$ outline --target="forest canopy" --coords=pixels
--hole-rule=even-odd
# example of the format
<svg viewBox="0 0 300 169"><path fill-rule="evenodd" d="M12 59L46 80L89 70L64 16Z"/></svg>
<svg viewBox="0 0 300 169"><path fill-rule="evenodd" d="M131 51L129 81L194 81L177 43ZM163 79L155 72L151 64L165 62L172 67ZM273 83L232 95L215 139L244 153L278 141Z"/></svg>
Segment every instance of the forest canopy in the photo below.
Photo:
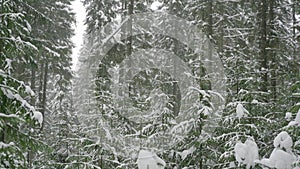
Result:
<svg viewBox="0 0 300 169"><path fill-rule="evenodd" d="M74 0L50 0L46 1L28 0L0 0L0 168L62 168L80 168L165 169L254 168L300 169L300 0L264 0L253 1L241 0L171 0L81 0L86 11L85 22L86 28L75 71L72 70L72 51L75 46L71 39L75 35L76 15L80 13L71 8Z"/></svg>

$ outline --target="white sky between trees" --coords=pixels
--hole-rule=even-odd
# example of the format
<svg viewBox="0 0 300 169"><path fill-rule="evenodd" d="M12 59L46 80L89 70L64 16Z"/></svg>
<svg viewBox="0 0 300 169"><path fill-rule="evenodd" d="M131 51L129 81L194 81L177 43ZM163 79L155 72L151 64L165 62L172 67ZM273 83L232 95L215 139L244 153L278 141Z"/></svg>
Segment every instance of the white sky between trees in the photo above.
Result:
<svg viewBox="0 0 300 169"><path fill-rule="evenodd" d="M81 0L76 0L72 2L72 6L73 10L76 14L76 23L73 27L75 31L75 35L72 38L72 42L73 42L75 46L76 47L72 49L72 70L76 71L76 66L77 64L80 51L81 48L83 44L83 37L86 27L84 24L84 21L86 16L85 9Z"/></svg>
<svg viewBox="0 0 300 169"><path fill-rule="evenodd" d="M73 42L75 46L76 47L72 49L72 69L74 72L77 68L78 59L80 52L80 50L83 44L83 37L86 27L84 24L86 15L85 10L85 9L81 0L76 0L72 2L72 6L73 10L76 14L76 23L73 27L75 31L75 34L72 38L72 42ZM151 5L151 9L153 10L157 10L158 8L161 4L162 3L158 1L154 1Z"/></svg>

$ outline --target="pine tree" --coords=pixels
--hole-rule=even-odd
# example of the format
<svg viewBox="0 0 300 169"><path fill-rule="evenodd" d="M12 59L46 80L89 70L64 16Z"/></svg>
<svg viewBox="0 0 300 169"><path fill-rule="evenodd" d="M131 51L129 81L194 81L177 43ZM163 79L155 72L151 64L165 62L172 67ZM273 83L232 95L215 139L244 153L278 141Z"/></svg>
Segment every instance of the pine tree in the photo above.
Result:
<svg viewBox="0 0 300 169"><path fill-rule="evenodd" d="M249 139L256 142L260 150L260 157L268 156L273 149L273 138L283 130L288 130L294 140L299 140L297 127L285 127L289 122L285 120L286 111L289 116L295 117L298 110L299 66L298 52L299 40L298 1L287 2L279 0L273 1L262 0L258 2L250 1L215 1L199 0L191 2L182 0L170 1L164 1L159 8L160 12L167 13L181 17L196 25L206 36L217 51L223 62L227 76L227 90L226 105L221 117L217 116L209 117L213 113L212 96L212 85L208 73L202 62L197 61L197 55L180 42L180 39L164 36L162 31L160 35L140 29L143 34L129 37L123 32L133 32L137 29L131 20L126 20L126 16L133 14L150 11L151 1L98 1L86 0L85 4L88 12L87 21L88 28L85 47L82 54L85 57L80 69L76 90L76 102L81 130L76 141L79 160L84 161L78 166L108 167L112 168L120 166L131 168L135 168L136 152L143 148L156 147L155 152L167 162L167 168L181 168L185 167L204 168L235 168L238 164L234 156L234 146ZM177 55L188 64L198 85L190 93L195 94L199 97L188 110L191 114L196 114L196 118L185 121L184 129L188 135L181 135L178 128L183 123L177 124L172 121L179 111L180 101L185 96L180 96L176 80L169 74L156 68L139 69L137 65L152 64L141 59L133 60L130 56L140 50L146 51L152 48L165 49ZM120 89L118 78L130 73L131 80L127 80L129 100L124 101L122 93L117 93ZM130 119L129 113L139 115L139 112L152 112L152 115L158 115L152 120L143 119L135 120ZM103 54L103 47L106 43L115 44L100 61L94 59ZM163 136L170 134L174 139L171 143L160 145L156 143L167 142ZM134 143L130 145L126 144L127 139L132 139ZM132 76L133 69L142 71ZM177 33L185 35L185 27ZM128 105L132 105L126 114L124 110ZM126 60L125 70L122 64ZM98 32L105 27L106 31ZM125 158L133 154L133 158ZM254 167L262 167L259 163ZM161 65L167 68L168 64ZM154 102L162 99L160 103ZM96 63L100 65L92 67Z"/></svg>
<svg viewBox="0 0 300 169"><path fill-rule="evenodd" d="M29 56L39 50L30 37L32 29L28 15L29 11L25 10L29 4L23 1L11 2L7 2L1 1L1 11L0 15L1 19L0 44L0 62L1 66L0 73L0 80L1 92L0 90L1 104L0 133L1 157L0 168L27 168L28 161L27 160L28 151L35 151L42 150L43 144L37 137L38 132L43 122L42 114L35 109L29 100L35 96L29 85L19 77L24 74L19 74L18 64L24 62L27 64L32 64L32 58Z"/></svg>
<svg viewBox="0 0 300 169"><path fill-rule="evenodd" d="M4 117L1 133L3 136L2 142L7 143L13 140L20 140L15 143L15 148L6 147L10 152L14 151L16 155L14 161L10 153L6 153L8 162L3 163L4 167L15 168L26 167L30 168L45 165L47 163L40 164L41 160L50 161L44 158L48 155L50 149L45 140L41 138L45 136L41 131L48 125L50 100L46 99L51 96L49 86L51 76L56 78L52 86L61 90L54 92L59 95L60 110L67 114L66 110L69 105L63 105L67 102L71 103L69 99L62 102L70 90L70 81L72 76L70 65L71 61L70 57L72 45L70 38L72 34L71 25L74 20L73 15L69 7L70 1L49 1L45 2L33 1L27 2L23 1L13 2L5 2L1 1L1 37L1 64L4 69L1 72L1 82L4 88L1 95L3 102L1 109L4 114L9 115L17 115L11 118ZM42 146L32 146L37 143L46 148L39 152L38 159L36 152ZM33 124L36 117L41 123L40 127ZM10 132L10 137L7 136L7 132ZM21 156L23 160L17 161ZM35 110L40 110L40 114ZM22 154L17 152L22 150ZM21 139L12 139L16 137Z"/></svg>

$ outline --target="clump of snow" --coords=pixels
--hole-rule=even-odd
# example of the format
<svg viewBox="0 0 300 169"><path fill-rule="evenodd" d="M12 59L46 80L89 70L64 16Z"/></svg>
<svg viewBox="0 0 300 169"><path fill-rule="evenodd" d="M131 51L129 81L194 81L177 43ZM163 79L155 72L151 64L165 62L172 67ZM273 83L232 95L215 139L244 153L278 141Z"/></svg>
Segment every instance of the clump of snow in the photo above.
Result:
<svg viewBox="0 0 300 169"><path fill-rule="evenodd" d="M274 147L275 147L271 154L269 158L265 158L261 160L257 160L256 162L264 165L271 168L282 169L292 169L292 165L295 161L296 159L294 155L292 154L291 149L293 143L292 139L287 132L283 131L277 135L274 140Z"/></svg>
<svg viewBox="0 0 300 169"><path fill-rule="evenodd" d="M300 109L299 109L295 119L295 121L299 126L300 124Z"/></svg>
<svg viewBox="0 0 300 169"><path fill-rule="evenodd" d="M139 153L137 161L138 167L140 169L164 169L166 163L153 152L146 150L141 150Z"/></svg>
<svg viewBox="0 0 300 169"><path fill-rule="evenodd" d="M274 140L274 143L273 144L275 148L285 149L286 151L291 150L291 148L293 144L292 138L289 135L286 131L283 131L277 135Z"/></svg>
<svg viewBox="0 0 300 169"><path fill-rule="evenodd" d="M11 74L11 70L13 69L12 66L12 60L7 58L5 59L6 63L6 67L5 65L4 69L8 70L8 74Z"/></svg>
<svg viewBox="0 0 300 169"><path fill-rule="evenodd" d="M206 116L209 116L211 113L212 109L211 108L207 106L202 106L204 107L199 110L200 113L199 114L201 113Z"/></svg>
<svg viewBox="0 0 300 169"><path fill-rule="evenodd" d="M254 104L258 104L260 102L258 100L254 99L253 99L251 103Z"/></svg>
<svg viewBox="0 0 300 169"><path fill-rule="evenodd" d="M16 145L12 142L11 142L8 144L5 143L1 141L0 144L0 149L8 148L8 147Z"/></svg>
<svg viewBox="0 0 300 169"><path fill-rule="evenodd" d="M239 141L240 142L237 142L234 148L235 156L236 160L240 163L244 163L242 162L245 160L246 152L246 145Z"/></svg>
<svg viewBox="0 0 300 169"><path fill-rule="evenodd" d="M263 160L258 161L258 163L262 164L271 168L282 169L292 169L292 165L295 160L295 157L293 155L282 150L277 148L275 148L271 154L269 159L267 158L261 159Z"/></svg>
<svg viewBox="0 0 300 169"><path fill-rule="evenodd" d="M7 98L12 99L14 99L14 95L11 90L6 90L2 89Z"/></svg>
<svg viewBox="0 0 300 169"><path fill-rule="evenodd" d="M255 162L258 158L258 147L254 140L252 138L248 138L245 143L240 142L240 141L236 143L235 148L234 146L235 156L236 160L240 163L238 164L245 164L247 169L250 169L251 165L253 167L255 166Z"/></svg>
<svg viewBox="0 0 300 169"><path fill-rule="evenodd" d="M41 126L43 122L43 116L41 112L35 111L33 113L33 118L38 121Z"/></svg>
<svg viewBox="0 0 300 169"><path fill-rule="evenodd" d="M230 168L236 168L236 166L234 162L230 162L229 167Z"/></svg>
<svg viewBox="0 0 300 169"><path fill-rule="evenodd" d="M241 103L238 103L236 107L236 115L238 119L242 119L241 118L246 116L246 115L250 113L245 109Z"/></svg>
<svg viewBox="0 0 300 169"><path fill-rule="evenodd" d="M285 115L285 119L288 121L290 121L292 117L292 113L291 112L287 112Z"/></svg>
<svg viewBox="0 0 300 169"><path fill-rule="evenodd" d="M19 116L15 114L6 114L0 113L0 117L3 118L1 117L8 118L19 118Z"/></svg>
<svg viewBox="0 0 300 169"><path fill-rule="evenodd" d="M188 149L181 152L178 152L178 153L181 157L183 161L188 155L193 153L196 149L193 145L192 147Z"/></svg>
<svg viewBox="0 0 300 169"><path fill-rule="evenodd" d="M25 92L31 96L32 96L36 95L34 93L29 86L25 85Z"/></svg>
<svg viewBox="0 0 300 169"><path fill-rule="evenodd" d="M296 116L295 120L290 122L288 125L289 126L300 126L300 109L299 109Z"/></svg>
<svg viewBox="0 0 300 169"><path fill-rule="evenodd" d="M153 10L158 10L163 4L163 3L158 1L154 1L151 5L150 8Z"/></svg>

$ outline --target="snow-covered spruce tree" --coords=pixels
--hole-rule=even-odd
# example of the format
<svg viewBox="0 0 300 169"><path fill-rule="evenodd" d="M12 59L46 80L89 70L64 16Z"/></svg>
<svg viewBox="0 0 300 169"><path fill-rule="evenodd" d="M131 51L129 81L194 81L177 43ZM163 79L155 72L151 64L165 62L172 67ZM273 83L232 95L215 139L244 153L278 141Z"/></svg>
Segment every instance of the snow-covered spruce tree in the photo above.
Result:
<svg viewBox="0 0 300 169"><path fill-rule="evenodd" d="M35 89L38 96L36 100L36 104L44 115L45 121L43 125L43 137L40 139L48 138L44 141L50 146L53 152L42 152L36 155L35 162L35 167L39 168L48 165L54 168L64 167L68 161L66 160L67 156L71 153L72 149L67 139L71 133L71 125L74 124L76 117L72 111L72 97L71 92L72 88L71 81L72 76L71 67L71 50L73 46L71 39L72 34L73 36L72 23L75 23L74 14L70 8L71 2L63 0L59 1L36 2L30 5L38 9L31 14L37 16L36 20L32 20L33 23L31 36L35 39L45 39L45 43L39 43L39 51L37 55L35 55L36 67L32 67L32 78L36 79L34 85L36 85ZM46 18L44 20L42 16Z"/></svg>
<svg viewBox="0 0 300 169"><path fill-rule="evenodd" d="M256 98L251 98L247 95L251 87L250 81L251 83L253 69L251 69L252 65L251 56L248 56L251 48L249 45L251 41L251 36L247 36L248 34L252 34L252 29L248 28L256 26L249 18L254 19L251 15L251 4L228 1L224 3L213 3L214 6L212 16L213 21L212 22L212 33L212 41L217 44L217 49L225 65L228 82L227 104L223 114L223 118L220 122L220 128L215 133L215 137L212 144L221 145L216 147L214 162L216 167L222 167L229 166L229 161L222 161L225 159L234 161L232 149L236 141L240 139L243 141L249 136L258 132L255 127L250 125L255 118L250 117L243 110L242 114L237 115L237 107L244 109L245 105L252 102ZM242 121L246 116L250 118L246 121Z"/></svg>
<svg viewBox="0 0 300 169"><path fill-rule="evenodd" d="M28 2L22 1L16 2L1 2L1 8L3 12L1 16L2 29L1 42L2 51L1 56L2 62L7 72L11 72L10 76L15 78L16 84L19 80L20 85L27 85L31 88L35 95L34 97L27 97L26 99L32 106L37 108L43 115L44 120L42 124L38 140L43 141L50 145L50 139L44 140L45 135L50 127L49 121L51 112L68 113L64 110L70 109L70 100L64 99L69 97L71 73L70 63L71 64L70 52L72 47L70 40L72 34L71 25L74 21L70 6L70 1L46 1L48 2L32 1ZM26 152L27 154L28 168L36 167L39 168L53 162L50 159L49 147L44 151L35 152L35 146L28 144ZM56 105L52 106L49 98L56 99ZM26 126L22 129L29 130L32 125ZM52 80L52 78L56 80L49 84ZM58 103L60 106L60 112L58 109ZM34 137L34 132L30 136ZM27 92L31 90L26 88ZM18 88L22 90L21 86ZM57 89L60 91L53 91Z"/></svg>
<svg viewBox="0 0 300 169"><path fill-rule="evenodd" d="M227 67L235 73L228 72L228 77L233 76L232 81L236 84L228 83L231 88L229 95L233 98L228 98L229 104L226 104L228 108L224 117L222 128L220 129L221 141L227 138L224 151L225 153L221 156L228 160L220 161L220 165L229 167L229 161L236 161L233 157L232 148L237 140L245 141L246 137L254 137L259 147L262 148L261 155L269 154L272 149L272 139L279 133L278 129L284 126L285 122L284 117L286 111L290 108L286 107L288 104L286 96L289 92L286 88L278 87L287 82L291 84L292 78L286 78L286 80L282 80L289 71L295 70L293 66L288 68L283 68L287 65L295 65L295 60L290 61L287 57L292 57L292 46L290 42L291 38L280 38L289 36L292 29L288 26L291 13L290 5L279 5L283 2L273 2L275 3L263 2L259 4L243 3L239 4L237 10L245 11L251 9L248 14L242 15L246 20L242 19L232 25L237 26L240 21L247 21L239 26L248 32L244 39L246 43L246 47L240 47L236 54L231 56L238 56L239 62L233 62L228 55L226 62ZM250 113L242 117L238 117L237 111L239 103ZM233 36L233 46L242 45L240 40L235 40L237 36ZM262 64L258 65L255 63L264 63L268 62L266 69L261 69ZM260 17L257 21L253 14L257 12ZM254 30L244 27L251 23ZM260 49L256 51L264 52L264 54L255 51L250 51L247 49ZM280 18L280 24L273 18ZM260 39L260 45L256 45L257 39ZM258 30L260 30L260 34L255 34ZM244 138L237 138L242 134ZM242 53L244 49L249 52ZM248 8L241 8L246 5ZM287 104L282 103L283 99ZM276 46L278 43L283 45ZM264 38L265 34L268 38ZM274 137L269 137L270 134ZM286 63L285 65L279 63ZM240 52L241 56L238 55Z"/></svg>
<svg viewBox="0 0 300 169"><path fill-rule="evenodd" d="M298 71L297 51L298 23L296 15L298 2L268 1L251 2L245 1L229 1L221 2L201 0L192 2L176 0L177 1L165 1L158 9L187 19L199 25L217 47L218 51L224 62L228 76L228 102L218 130L206 140L204 139L199 142L199 136L203 123L194 128L186 139L169 149L162 151L158 150L162 156L169 161L168 167L178 165L182 167L186 166L203 167L233 167L235 159L233 155L234 145L239 141L244 142L249 139L254 139L258 145L264 151L260 152L261 156L268 156L273 149L272 143L275 136L279 133L278 129L288 124L284 119L285 113L290 110L294 117L297 110L291 106L297 105ZM93 125L98 128L100 137L91 140L91 134L98 133L91 130L85 130L90 132L84 140L90 140L85 143L90 149L83 150L94 162L88 162L83 165L98 165L114 167L123 165L132 168L134 161L130 159L123 159L124 155L120 155L120 152L125 150L129 152L137 151L135 146L123 145L124 137L110 137L114 130L133 137L141 137L145 139L155 133L156 126L169 126L162 123L151 123L144 129L120 116L116 106L112 101L116 96L113 88L114 80L112 76L119 71L119 63L138 48L144 49L155 47L164 48L176 53L181 44L171 38L158 36L145 32L146 36L131 37L119 42L107 55L100 64L96 81L97 89L90 92L96 94L98 103L87 107L86 111L94 113L87 119L86 127ZM88 20L91 49L87 54L88 58L99 55L98 50L103 39L99 38L109 36L105 34L98 35L95 30L101 30L105 24L111 21L119 15L136 13L142 11L150 11L148 7L151 3L134 2L104 1L85 1L88 6ZM138 74L133 81L130 81L131 87L130 92L133 104L140 110L150 108L152 95L159 93L161 97L166 97L171 100L175 98L167 91L177 85L171 85L162 90L159 85L151 88L149 84L158 83L165 80L172 81L167 74L152 69ZM114 150L112 146L99 143L104 138L115 140L114 144L126 148ZM164 117L170 117L172 110L168 106ZM117 29L121 22L115 21L111 29ZM201 79L200 85L202 89L206 86L205 80ZM99 149L103 153L101 157L97 156ZM118 41L118 36L114 36L114 40ZM203 163L197 163L199 157ZM289 91L284 86L291 86ZM164 104L159 104L154 107L160 107ZM200 116L199 121L206 119ZM100 13L94 11L101 8ZM198 105L204 104L202 99ZM172 50L172 45L175 46L176 50ZM175 101L169 105L175 106ZM99 105L100 110L94 109ZM292 138L297 139L296 133ZM112 163L112 159L119 159ZM100 120L94 119L101 116ZM105 7L111 7L111 11ZM148 91L155 89L152 93ZM96 18L97 22L92 22ZM200 152L205 150L205 154Z"/></svg>
<svg viewBox="0 0 300 169"><path fill-rule="evenodd" d="M83 153L89 154L94 161L83 165L102 165L108 167L124 166L133 167L135 162L134 158L124 158L137 152L141 148L149 146L154 143L147 143L150 139L163 137L165 130L173 131L174 137L176 137L176 129L172 130L172 120L174 115L178 109L178 93L176 91L176 82L167 74L156 69L151 69L143 71L134 77L130 84L130 96L135 107L132 111L139 111L152 110L165 107L165 111L161 112L156 120L140 124L132 121L125 116L122 116L113 101L116 96L113 87L113 78L111 75L119 71L118 66L129 55L134 52L137 47L141 49L154 48L160 48L168 50L180 56L182 60L186 61L193 60L196 56L193 52L188 49L178 40L145 32L145 34L128 38L114 46L104 58L101 62L98 69L98 76L96 80L96 90L92 91L91 100L93 100L96 95L99 109L95 108L94 102L89 104L92 106L84 111L88 111L83 120L87 121L85 128L87 128L87 137L82 140L87 140L85 147L90 147L90 149L85 149ZM188 165L199 166L196 156L192 159L186 159L185 151L183 150L194 149L193 144L199 142L202 144L199 131L203 125L203 120L208 113L210 104L208 99L209 95L202 90L207 106L204 110L199 111L202 103L199 95L199 101L192 106L190 110L199 113L199 118L191 121L187 121L182 128L190 133L186 140L174 143L169 143L156 150L167 159L169 157L168 167L175 166L180 158L187 160L178 165L183 167ZM100 46L101 39L99 37L104 37L109 35L98 35L96 31L89 35L92 46L88 56L87 61L92 60L93 55L98 55L97 51ZM135 13L139 11L145 11L149 10L145 4L139 3L126 2L122 7L123 11L129 14ZM194 77L200 78L199 72L205 75L203 70L200 71L201 67L201 63L191 62L189 66L193 69ZM135 146L125 145L127 137L138 138L135 140L146 140L139 146ZM162 99L164 97L169 99L167 106L162 103L156 104L151 102ZM107 140L114 143L114 147L101 143L101 140ZM201 155L203 150L200 145L196 145L197 153ZM98 156L92 152L98 153L103 152L102 156ZM99 22L99 28L103 27L103 22ZM201 80L202 87L210 84L205 84ZM155 94L162 98L154 99ZM93 79L85 83L94 83ZM184 142L192 142L188 146ZM96 138L91 139L92 135L96 135ZM127 155L121 154L126 151ZM123 135L114 136L119 133ZM104 13L100 16L106 16ZM196 90L202 91L197 88ZM124 71L130 71L129 69Z"/></svg>
<svg viewBox="0 0 300 169"><path fill-rule="evenodd" d="M38 50L34 43L30 37L31 28L30 19L28 16L29 11L25 10L28 2L20 1L1 1L0 26L0 75L0 147L0 151L1 157L0 168L27 168L30 161L28 161L28 152L31 151L35 152L40 151L45 147L43 143L39 141L37 135L43 122L43 117L41 113L36 110L31 101L31 99L36 96L27 82L20 78L17 65L23 62L30 65L33 61L30 56Z"/></svg>
<svg viewBox="0 0 300 169"><path fill-rule="evenodd" d="M91 41L88 41L88 35L85 35L83 48L81 49L80 54L78 68L74 79L73 98L75 112L78 119L78 124L76 125L77 131L69 139L73 141L76 148L76 152L72 153L69 157L70 163L71 161L70 167L89 168L93 167L98 168L105 166L106 162L103 152L102 148L104 143L100 138L105 137L104 133L103 128L100 121L101 117L96 104L95 99L94 89L95 83L92 75L90 69L91 62L90 57Z"/></svg>
<svg viewBox="0 0 300 169"><path fill-rule="evenodd" d="M116 13L120 2L116 1L109 1L87 0L83 2L86 7L87 13L86 23L87 27L86 34L84 38L84 45L81 51L81 56L79 59L80 62L76 77L74 81L74 106L78 119L79 124L77 126L79 130L77 131L76 136L72 138L75 142L77 152L70 157L73 162L72 167L88 168L90 167L101 168L99 167L115 168L115 162L113 162L116 158L114 151L110 146L106 144L104 140L106 135L105 132L105 127L102 121L101 113L95 99L96 98L95 85L96 77L91 73L96 70L91 70L91 66L94 62L93 58L98 55L100 42L103 40L96 33L103 28L103 26L111 21L116 17Z"/></svg>
<svg viewBox="0 0 300 169"><path fill-rule="evenodd" d="M1 151L1 159L0 168L27 168L27 160L26 153L30 147L34 147L34 149L30 148L30 151L36 151L42 148L43 145L44 144L37 139L37 133L38 133L43 121L43 118L41 113L35 110L33 106L29 104L28 98L34 97L34 94L30 87L23 82L18 80L14 78L10 72L10 62L4 66L8 68L6 69L0 70L0 81L1 89L0 93L1 99L1 108L0 119L1 131L0 129L1 137L0 143ZM4 63L9 60L6 56L6 60Z"/></svg>

